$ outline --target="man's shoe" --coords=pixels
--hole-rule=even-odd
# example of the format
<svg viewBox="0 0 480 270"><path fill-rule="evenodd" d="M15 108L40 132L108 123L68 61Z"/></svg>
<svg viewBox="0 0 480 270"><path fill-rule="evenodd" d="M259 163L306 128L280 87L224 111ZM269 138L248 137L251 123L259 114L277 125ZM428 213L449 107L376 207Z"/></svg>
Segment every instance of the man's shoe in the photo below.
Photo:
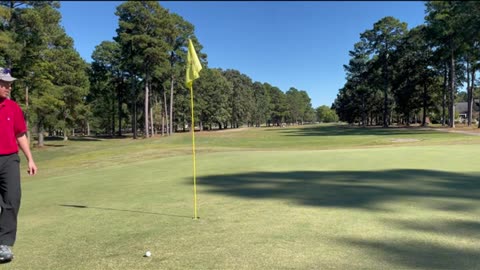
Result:
<svg viewBox="0 0 480 270"><path fill-rule="evenodd" d="M11 261L13 258L13 254L10 248L6 245L0 245L0 263L3 263Z"/></svg>

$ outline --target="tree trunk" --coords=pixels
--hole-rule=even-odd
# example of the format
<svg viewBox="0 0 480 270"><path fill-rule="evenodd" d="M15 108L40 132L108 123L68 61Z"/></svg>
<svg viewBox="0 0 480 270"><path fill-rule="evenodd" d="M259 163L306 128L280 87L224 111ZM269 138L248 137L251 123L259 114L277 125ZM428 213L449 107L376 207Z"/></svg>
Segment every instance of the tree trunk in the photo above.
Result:
<svg viewBox="0 0 480 270"><path fill-rule="evenodd" d="M132 127L133 139L137 139L137 111L136 113L137 108L136 95L135 78L133 78L132 85L132 102L133 106L132 107L133 111L132 116Z"/></svg>
<svg viewBox="0 0 480 270"><path fill-rule="evenodd" d="M122 125L121 127L122 119L122 101L120 91L119 89L117 94L118 100L118 136L121 137L122 135Z"/></svg>
<svg viewBox="0 0 480 270"><path fill-rule="evenodd" d="M43 147L44 145L44 130L42 121L41 121L37 124L38 140L38 145L39 147Z"/></svg>
<svg viewBox="0 0 480 270"><path fill-rule="evenodd" d="M166 92L164 92L164 106L166 122L166 130L167 135L170 135L171 134L170 130L168 114L168 109L167 111L168 104L167 106Z"/></svg>
<svg viewBox="0 0 480 270"><path fill-rule="evenodd" d="M175 78L173 74L171 77L171 84L170 101L170 131L172 135L174 133L173 128L173 114L174 92L174 86Z"/></svg>
<svg viewBox="0 0 480 270"><path fill-rule="evenodd" d="M116 101L112 100L111 107L111 116L112 116L110 136L111 134L112 138L115 134L115 102Z"/></svg>
<svg viewBox="0 0 480 270"><path fill-rule="evenodd" d="M63 128L63 139L64 141L68 141L68 137L67 128ZM67 123L66 118L65 116L64 119L65 123Z"/></svg>
<svg viewBox="0 0 480 270"><path fill-rule="evenodd" d="M423 102L423 109L422 126L424 127L428 124L426 123L427 109L427 85L424 81Z"/></svg>
<svg viewBox="0 0 480 270"><path fill-rule="evenodd" d="M148 75L146 76L145 85L145 92L144 111L144 138L146 138L150 137L149 132L149 88Z"/></svg>
<svg viewBox="0 0 480 270"><path fill-rule="evenodd" d="M90 127L88 119L87 122L87 136L90 136Z"/></svg>
<svg viewBox="0 0 480 270"><path fill-rule="evenodd" d="M389 120L388 105L388 71L387 54L385 54L384 71L384 80L385 78L384 87L384 103L383 122L383 127L388 127Z"/></svg>
<svg viewBox="0 0 480 270"><path fill-rule="evenodd" d="M163 137L165 134L165 116L162 110L161 111L162 119L161 134Z"/></svg>
<svg viewBox="0 0 480 270"><path fill-rule="evenodd" d="M137 139L137 106L136 101L134 105L133 122L132 128L133 130L133 138L136 139Z"/></svg>
<svg viewBox="0 0 480 270"><path fill-rule="evenodd" d="M448 71L447 64L445 64L444 78L444 82L442 94L442 126L445 126L446 122L446 96L448 85Z"/></svg>
<svg viewBox="0 0 480 270"><path fill-rule="evenodd" d="M156 134L154 127L153 116L153 110L151 106L150 109L150 124L151 132L152 136Z"/></svg>
<svg viewBox="0 0 480 270"><path fill-rule="evenodd" d="M367 122L366 117L367 117L366 114L366 110L365 99L366 98L362 97L362 126L365 127L366 127L366 120Z"/></svg>
<svg viewBox="0 0 480 270"><path fill-rule="evenodd" d="M472 115L473 113L473 103L476 101L473 98L473 96L474 92L473 92L475 89L475 73L476 71L474 67L472 67L472 84L469 86L472 87ZM479 118L477 119L478 121L478 127L480 127L480 111L479 114ZM479 101L480 103L480 98Z"/></svg>
<svg viewBox="0 0 480 270"><path fill-rule="evenodd" d="M454 128L455 126L455 103L454 105L455 99L455 62L453 49L451 49L451 57L450 66L451 64L450 71L451 69L450 85L451 89L450 90L450 113L451 111L450 118L450 127Z"/></svg>
<svg viewBox="0 0 480 270"><path fill-rule="evenodd" d="M467 60L467 71L466 69L467 77L467 104L468 108L467 119L467 125L470 127L472 123L473 105L473 86L471 89L470 84L470 77L469 64Z"/></svg>

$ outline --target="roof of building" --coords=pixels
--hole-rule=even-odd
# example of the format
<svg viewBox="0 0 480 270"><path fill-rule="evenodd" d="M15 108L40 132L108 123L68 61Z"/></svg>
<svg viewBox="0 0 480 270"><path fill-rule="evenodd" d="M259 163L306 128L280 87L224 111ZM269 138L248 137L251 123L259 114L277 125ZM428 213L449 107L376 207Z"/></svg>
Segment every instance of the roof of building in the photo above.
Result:
<svg viewBox="0 0 480 270"><path fill-rule="evenodd" d="M467 113L468 111L468 103L466 102L460 102L455 104L455 111L461 114L463 113ZM480 111L480 103L478 99L477 98L474 102L473 106L473 110L477 112Z"/></svg>

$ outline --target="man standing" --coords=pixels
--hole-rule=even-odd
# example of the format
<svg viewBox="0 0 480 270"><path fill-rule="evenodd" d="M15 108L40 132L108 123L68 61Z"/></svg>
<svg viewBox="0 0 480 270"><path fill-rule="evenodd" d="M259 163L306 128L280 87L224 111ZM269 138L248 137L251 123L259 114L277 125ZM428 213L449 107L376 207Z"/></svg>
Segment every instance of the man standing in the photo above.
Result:
<svg viewBox="0 0 480 270"><path fill-rule="evenodd" d="M20 160L18 154L18 147L22 150L28 162L28 175L36 175L37 168L31 154L28 140L26 136L27 129L23 113L20 107L14 101L10 100L11 85L16 78L11 77L9 69L0 68L0 205L1 209L0 218L0 263L8 262L13 259L13 254L11 248L14 244L16 238L17 226L17 218L20 205L21 194L20 177Z"/></svg>

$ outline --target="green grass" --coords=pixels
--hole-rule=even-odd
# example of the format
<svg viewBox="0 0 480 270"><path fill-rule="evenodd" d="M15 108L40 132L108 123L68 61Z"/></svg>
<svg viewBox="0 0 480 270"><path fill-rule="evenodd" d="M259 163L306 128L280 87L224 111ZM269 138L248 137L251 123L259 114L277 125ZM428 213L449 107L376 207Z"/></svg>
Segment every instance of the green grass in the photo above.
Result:
<svg viewBox="0 0 480 270"><path fill-rule="evenodd" d="M189 134L143 140L122 139L49 141L46 148L34 150L40 174L34 177L23 176L23 197L19 220L18 240L14 248L16 258L12 263L1 266L7 269L473 269L480 265L480 219L480 174L477 168L480 137L418 129L365 129L342 126L320 125L307 127L246 129L236 131L196 133L199 220L192 220L193 207L191 139ZM153 255L149 259L141 256L149 249ZM410 142L402 142L397 139L416 139Z"/></svg>

